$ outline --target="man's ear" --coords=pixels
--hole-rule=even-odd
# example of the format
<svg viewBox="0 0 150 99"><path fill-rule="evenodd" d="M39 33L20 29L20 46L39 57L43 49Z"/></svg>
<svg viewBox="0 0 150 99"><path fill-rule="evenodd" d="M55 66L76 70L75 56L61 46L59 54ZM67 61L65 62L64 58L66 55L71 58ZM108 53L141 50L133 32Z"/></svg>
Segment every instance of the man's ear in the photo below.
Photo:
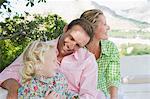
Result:
<svg viewBox="0 0 150 99"><path fill-rule="evenodd" d="M63 27L63 33L66 33L68 28L68 25L65 25L64 29Z"/></svg>

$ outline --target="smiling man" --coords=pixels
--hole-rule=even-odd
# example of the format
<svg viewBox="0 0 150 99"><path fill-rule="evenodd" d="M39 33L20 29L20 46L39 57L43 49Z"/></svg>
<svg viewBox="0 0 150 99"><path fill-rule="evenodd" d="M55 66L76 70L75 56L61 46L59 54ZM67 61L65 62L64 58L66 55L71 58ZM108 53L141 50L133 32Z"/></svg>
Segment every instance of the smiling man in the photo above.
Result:
<svg viewBox="0 0 150 99"><path fill-rule="evenodd" d="M78 95L80 99L96 99L97 95L97 89L96 91L97 81L97 64L94 55L91 53L86 49L82 48L83 47L87 44L88 44L91 39L93 36L93 28L91 24L87 21L83 19L74 19L69 25L64 27L64 33L59 38L46 42L48 43L56 48L57 58L57 63L59 67L58 71L63 73L66 77L68 81L68 89L77 94L79 94ZM13 63L4 70L2 72L0 75L0 81L1 87L2 87L8 90L8 98L15 99L17 98L17 91L20 86L19 85L21 79L20 76L19 72L22 67L23 67L22 62L22 54L20 57L16 59Z"/></svg>

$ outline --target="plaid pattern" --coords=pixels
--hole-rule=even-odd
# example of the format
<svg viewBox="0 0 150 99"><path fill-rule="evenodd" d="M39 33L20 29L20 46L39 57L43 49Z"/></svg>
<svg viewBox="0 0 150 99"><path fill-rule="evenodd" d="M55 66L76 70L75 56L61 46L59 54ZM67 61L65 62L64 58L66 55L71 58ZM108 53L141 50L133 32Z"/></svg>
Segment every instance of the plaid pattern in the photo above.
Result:
<svg viewBox="0 0 150 99"><path fill-rule="evenodd" d="M101 56L97 61L98 65L98 83L97 88L103 91L106 96L109 96L109 88L110 86L114 86L119 87L121 78L119 77L121 77L120 74L120 59L118 50L114 43L110 41L106 40L102 40L100 44L101 46L102 51Z"/></svg>

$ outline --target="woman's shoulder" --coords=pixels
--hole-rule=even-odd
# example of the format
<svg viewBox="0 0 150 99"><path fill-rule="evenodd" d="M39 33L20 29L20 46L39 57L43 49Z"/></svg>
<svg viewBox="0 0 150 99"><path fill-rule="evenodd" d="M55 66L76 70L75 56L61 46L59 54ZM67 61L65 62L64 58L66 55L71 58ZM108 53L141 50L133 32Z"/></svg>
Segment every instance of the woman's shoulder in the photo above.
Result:
<svg viewBox="0 0 150 99"><path fill-rule="evenodd" d="M113 47L117 47L115 43L113 41L107 40L103 40L100 42L104 45Z"/></svg>
<svg viewBox="0 0 150 99"><path fill-rule="evenodd" d="M114 54L119 54L119 52L118 48L115 44L115 43L109 40L102 40L101 43L102 48L102 52L106 53L107 54L111 54L116 53Z"/></svg>
<svg viewBox="0 0 150 99"><path fill-rule="evenodd" d="M66 80L66 78L64 74L59 72L57 72L55 76L55 78L61 80L59 79L63 80Z"/></svg>

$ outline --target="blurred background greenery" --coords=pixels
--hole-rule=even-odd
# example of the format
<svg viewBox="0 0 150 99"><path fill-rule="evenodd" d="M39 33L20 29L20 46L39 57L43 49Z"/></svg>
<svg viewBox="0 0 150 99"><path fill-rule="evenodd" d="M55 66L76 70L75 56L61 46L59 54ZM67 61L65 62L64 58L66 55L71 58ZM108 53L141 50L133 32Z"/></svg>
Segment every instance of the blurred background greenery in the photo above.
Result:
<svg viewBox="0 0 150 99"><path fill-rule="evenodd" d="M31 16L32 15L20 16L15 16L12 18L6 18L5 21L1 22L0 23L0 69L1 71L7 66L11 63L22 53L25 48L31 41L39 39L44 41L49 40L56 38L62 33L63 33L63 28L66 23L62 18L55 14L50 14L44 17L43 17L39 15L35 15Z"/></svg>

